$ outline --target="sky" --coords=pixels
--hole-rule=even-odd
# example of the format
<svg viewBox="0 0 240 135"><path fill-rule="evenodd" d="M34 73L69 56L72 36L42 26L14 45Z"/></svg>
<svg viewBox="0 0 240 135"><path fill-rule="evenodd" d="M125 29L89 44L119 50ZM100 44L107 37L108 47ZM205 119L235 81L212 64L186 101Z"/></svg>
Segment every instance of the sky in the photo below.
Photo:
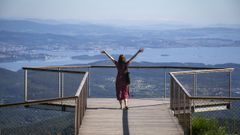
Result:
<svg viewBox="0 0 240 135"><path fill-rule="evenodd" d="M111 23L118 22L140 22L153 23L170 22L191 24L200 25L225 24L240 24L240 0L0 0L0 18L20 19L25 18L45 19L54 20L74 20L94 22L107 22Z"/></svg>

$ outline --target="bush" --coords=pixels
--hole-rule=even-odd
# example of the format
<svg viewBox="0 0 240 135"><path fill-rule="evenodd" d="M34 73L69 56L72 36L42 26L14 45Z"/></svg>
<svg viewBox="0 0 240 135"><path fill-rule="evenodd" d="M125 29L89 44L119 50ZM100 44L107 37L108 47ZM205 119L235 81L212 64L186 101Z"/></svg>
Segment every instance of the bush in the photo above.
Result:
<svg viewBox="0 0 240 135"><path fill-rule="evenodd" d="M199 116L197 116L193 118L192 123L192 127L193 135L224 135L228 134L226 133L226 129L224 127L220 127L220 126L217 120L215 119L210 119Z"/></svg>

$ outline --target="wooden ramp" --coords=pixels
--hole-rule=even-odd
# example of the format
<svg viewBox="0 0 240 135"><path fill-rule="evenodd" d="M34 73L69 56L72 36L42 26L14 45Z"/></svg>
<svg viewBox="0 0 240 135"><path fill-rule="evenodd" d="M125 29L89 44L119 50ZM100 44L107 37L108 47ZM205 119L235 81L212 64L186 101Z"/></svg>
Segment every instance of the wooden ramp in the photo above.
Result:
<svg viewBox="0 0 240 135"><path fill-rule="evenodd" d="M110 98L88 98L88 108L86 112L85 116L83 120L83 123L80 129L80 135L184 135L183 131L179 125L177 121L170 112L169 107L169 100L159 99L129 99L129 110L123 110L119 109L119 105L116 99Z"/></svg>

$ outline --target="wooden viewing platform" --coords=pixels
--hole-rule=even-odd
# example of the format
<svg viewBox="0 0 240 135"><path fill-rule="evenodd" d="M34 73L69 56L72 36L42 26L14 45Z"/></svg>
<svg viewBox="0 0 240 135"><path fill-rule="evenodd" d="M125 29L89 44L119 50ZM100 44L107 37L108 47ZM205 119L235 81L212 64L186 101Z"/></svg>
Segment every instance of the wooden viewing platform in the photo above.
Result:
<svg viewBox="0 0 240 135"><path fill-rule="evenodd" d="M74 114L74 134L77 135L122 135L169 135L184 134L183 127L186 134L192 135L192 117L194 112L212 111L216 111L230 109L232 101L239 101L239 98L231 97L231 74L234 68L219 68L195 67L158 66L131 66L128 68L165 69L164 84L164 97L166 97L166 84L167 72L169 72L170 78L170 86L169 90L170 96L168 100L158 98L140 99L130 99L129 106L129 110L121 110L117 101L115 98L88 98L89 88L91 80L89 77L90 70L86 71L72 70L78 68L85 68L89 69L96 68L115 68L115 66L58 66L53 67L24 67L24 98L25 102L19 103L0 105L0 107L24 106L37 105L47 105L60 106L60 110L64 111L73 110ZM58 73L58 92L59 96L55 98L29 101L28 94L28 71L45 71ZM208 73L228 73L228 97L210 96L197 96L198 86L198 74L205 74ZM84 75L75 94L69 97L64 97L64 83L64 73L73 73L75 74ZM180 75L190 75L193 82L193 95L185 88L177 78ZM166 69L176 69L176 72L170 72ZM174 112L177 117L172 116ZM183 70L188 69L188 71L178 71ZM179 124L183 124L181 128ZM169 100L169 99L171 99L171 105Z"/></svg>
<svg viewBox="0 0 240 135"><path fill-rule="evenodd" d="M156 98L142 99L129 99L129 110L121 110L118 103L116 99L112 98L88 98L88 106L81 126L79 135L182 135L184 134L182 129L178 123L176 118L171 113L169 107L169 100L160 99Z"/></svg>

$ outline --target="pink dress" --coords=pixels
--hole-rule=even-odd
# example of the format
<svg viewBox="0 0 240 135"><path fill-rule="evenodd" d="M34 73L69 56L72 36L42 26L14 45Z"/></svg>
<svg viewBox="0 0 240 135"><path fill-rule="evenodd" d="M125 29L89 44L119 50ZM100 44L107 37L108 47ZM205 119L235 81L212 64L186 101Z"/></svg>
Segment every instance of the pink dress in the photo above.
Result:
<svg viewBox="0 0 240 135"><path fill-rule="evenodd" d="M128 70L128 68L129 62L123 64L119 64L116 60L115 63L116 66L118 71L116 79L116 94L117 100L119 100L128 99L129 97L129 85L127 84L125 75Z"/></svg>

